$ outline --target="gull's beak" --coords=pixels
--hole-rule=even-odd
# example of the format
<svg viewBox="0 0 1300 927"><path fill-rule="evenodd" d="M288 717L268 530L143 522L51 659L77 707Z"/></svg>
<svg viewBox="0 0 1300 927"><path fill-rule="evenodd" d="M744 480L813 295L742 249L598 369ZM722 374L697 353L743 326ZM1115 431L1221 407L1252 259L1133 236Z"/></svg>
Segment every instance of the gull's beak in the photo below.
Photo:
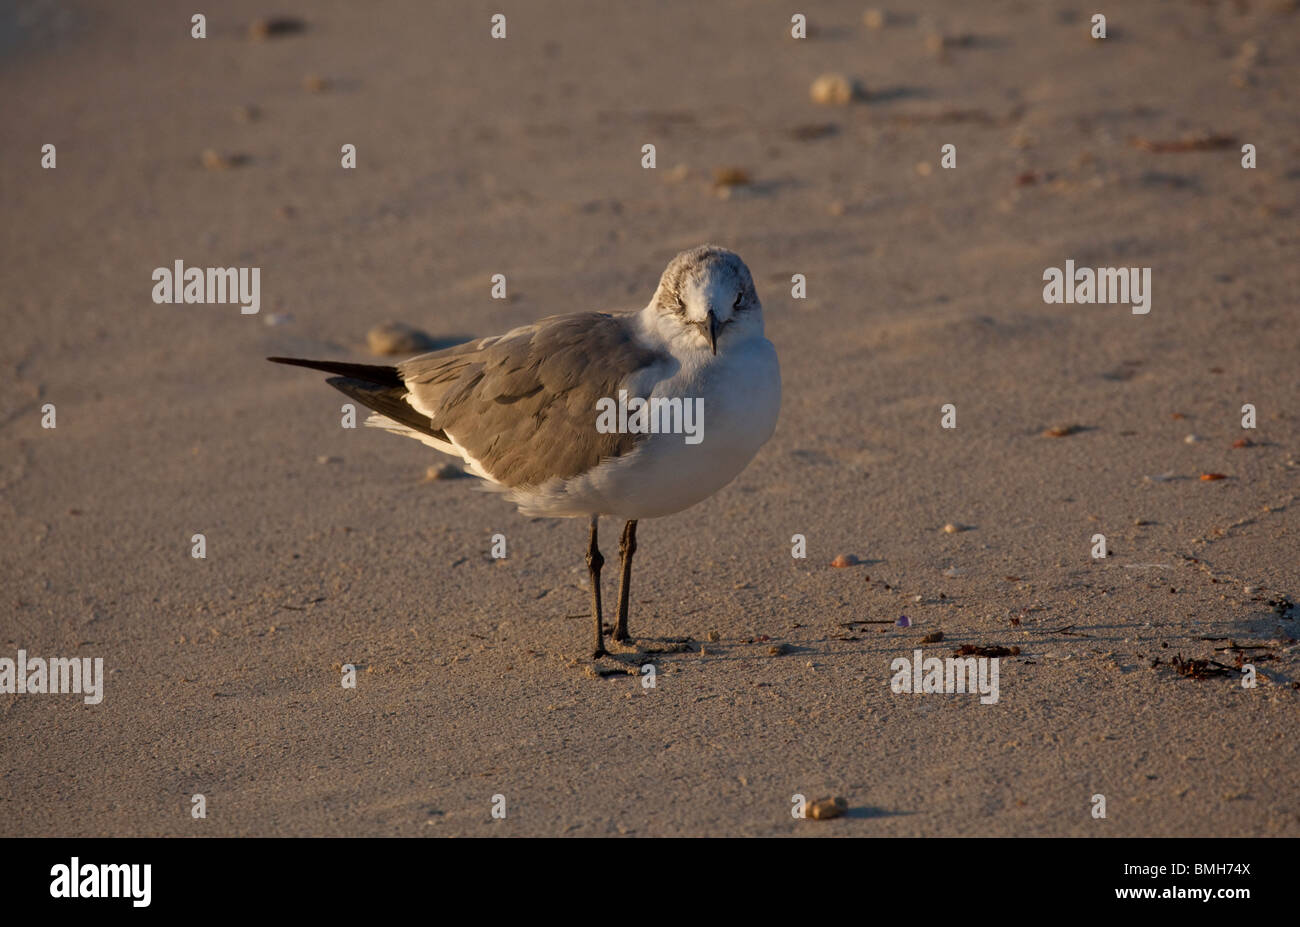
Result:
<svg viewBox="0 0 1300 927"><path fill-rule="evenodd" d="M707 312L708 337L713 355L717 355L717 335L720 328L717 317L711 309Z"/></svg>

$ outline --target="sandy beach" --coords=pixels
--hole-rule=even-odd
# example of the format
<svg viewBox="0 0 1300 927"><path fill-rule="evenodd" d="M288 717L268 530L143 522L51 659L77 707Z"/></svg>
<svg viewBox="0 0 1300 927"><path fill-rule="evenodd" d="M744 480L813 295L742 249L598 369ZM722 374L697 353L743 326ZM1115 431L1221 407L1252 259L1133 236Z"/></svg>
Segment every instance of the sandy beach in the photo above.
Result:
<svg viewBox="0 0 1300 927"><path fill-rule="evenodd" d="M17 3L0 14L0 183L4 337L0 346L0 656L103 658L102 702L67 694L0 694L0 836L1300 835L1300 464L1300 106L1300 11L1294 2L1127 3L1110 10L1105 40L1090 37L1092 8L1069 2L940 2L807 5L808 38L791 37L791 8L734 0L704 4L312 2L233 0L209 11L204 39L191 38L192 3ZM641 523L631 627L658 680L591 672L584 521L526 518L471 479L425 480L448 457L371 428L340 428L340 397L317 374L267 364L269 354L374 362L365 335L384 320L401 320L448 344L571 311L641 308L672 255L708 241L736 250L751 268L781 365L784 398L776 434L733 484L685 513ZM1000 698L892 691L892 661L964 648L1000 648ZM152 272L172 265L260 268L260 306L156 304ZM1148 313L1121 304L1044 302L1045 270L1148 267ZM847 813L831 821L793 818L792 796L845 798ZM825 73L858 83L852 102L818 106L809 89ZM250 39L249 23L272 14L302 20L302 30ZM615 560L619 524L604 521L604 556ZM506 39L489 35L496 12L508 17Z"/></svg>

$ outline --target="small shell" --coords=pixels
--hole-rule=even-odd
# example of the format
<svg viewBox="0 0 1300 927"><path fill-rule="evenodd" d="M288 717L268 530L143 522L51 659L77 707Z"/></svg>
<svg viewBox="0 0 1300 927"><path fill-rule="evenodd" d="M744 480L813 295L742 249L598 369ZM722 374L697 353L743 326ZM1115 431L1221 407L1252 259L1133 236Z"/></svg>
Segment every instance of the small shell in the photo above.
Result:
<svg viewBox="0 0 1300 927"><path fill-rule="evenodd" d="M812 102L823 105L846 105L864 96L863 87L855 80L840 74L822 74L811 84L810 95Z"/></svg>
<svg viewBox="0 0 1300 927"><path fill-rule="evenodd" d="M714 168L712 175L714 187L746 186L752 183L751 175L744 168L732 166Z"/></svg>
<svg viewBox="0 0 1300 927"><path fill-rule="evenodd" d="M306 22L292 17L272 17L255 19L248 27L249 38L256 41L261 41L268 38L285 36L300 33L306 30Z"/></svg>
<svg viewBox="0 0 1300 927"><path fill-rule="evenodd" d="M433 339L425 333L405 323L393 321L387 321L371 328L367 334L367 342L370 352L380 356L389 355L412 354L431 349L434 343Z"/></svg>
<svg viewBox="0 0 1300 927"><path fill-rule="evenodd" d="M426 470L422 482L428 482L463 478L469 475L464 470L452 463L448 463L438 466L429 466Z"/></svg>
<svg viewBox="0 0 1300 927"><path fill-rule="evenodd" d="M819 799L809 804L806 809L806 817L816 820L827 820L842 816L848 808L847 801L841 797Z"/></svg>
<svg viewBox="0 0 1300 927"><path fill-rule="evenodd" d="M211 171L220 171L239 166L247 161L247 157L243 155L231 155L223 154L213 149L207 149L202 152L201 161L204 168Z"/></svg>

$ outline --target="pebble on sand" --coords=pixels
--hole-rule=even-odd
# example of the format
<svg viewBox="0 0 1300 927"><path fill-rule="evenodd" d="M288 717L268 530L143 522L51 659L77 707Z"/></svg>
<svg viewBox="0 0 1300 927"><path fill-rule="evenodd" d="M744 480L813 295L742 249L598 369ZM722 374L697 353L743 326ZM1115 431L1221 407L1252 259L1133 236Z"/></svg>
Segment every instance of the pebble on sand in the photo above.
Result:
<svg viewBox="0 0 1300 927"><path fill-rule="evenodd" d="M889 22L889 16L886 11L878 9L867 9L863 15L863 21L867 28L877 30L885 28Z"/></svg>
<svg viewBox="0 0 1300 927"><path fill-rule="evenodd" d="M954 523L948 523L944 525L943 530L945 533L952 534L959 533L962 529L960 526Z"/></svg>
<svg viewBox="0 0 1300 927"><path fill-rule="evenodd" d="M319 93L323 92L329 88L329 83L327 79L319 75L313 74L308 74L303 79L303 86L306 91L313 93Z"/></svg>
<svg viewBox="0 0 1300 927"><path fill-rule="evenodd" d="M454 464L448 463L437 466L429 466L426 470L422 482L428 482L463 478L469 475L464 470Z"/></svg>
<svg viewBox="0 0 1300 927"><path fill-rule="evenodd" d="M810 95L813 102L822 105L846 105L854 101L865 97L865 90L858 81L840 74L822 74L811 84Z"/></svg>
<svg viewBox="0 0 1300 927"><path fill-rule="evenodd" d="M817 800L808 805L806 811L806 817L816 820L827 820L842 816L848 809L847 801L842 796Z"/></svg>
<svg viewBox="0 0 1300 927"><path fill-rule="evenodd" d="M910 627L912 623L909 617L903 614L895 623L897 627L904 628Z"/></svg>
<svg viewBox="0 0 1300 927"><path fill-rule="evenodd" d="M261 41L268 38L282 37L303 32L307 29L305 21L292 17L268 17L254 20L248 27L249 38L256 41Z"/></svg>
<svg viewBox="0 0 1300 927"><path fill-rule="evenodd" d="M784 655L790 652L790 647L784 643L779 643L768 648L768 655L773 656L779 656Z"/></svg>
<svg viewBox="0 0 1300 927"><path fill-rule="evenodd" d="M856 565L860 562L856 556L851 554L840 554L831 562L831 566L835 568L844 568Z"/></svg>
<svg viewBox="0 0 1300 927"><path fill-rule="evenodd" d="M925 46L927 51L943 60L947 60L947 53L949 49L970 47L976 44L975 36L968 34L945 34L934 30L925 35Z"/></svg>
<svg viewBox="0 0 1300 927"><path fill-rule="evenodd" d="M1081 426L1074 424L1068 425L1060 425L1049 428L1044 431L1043 435L1049 437L1063 437L1075 434L1083 430Z"/></svg>
<svg viewBox="0 0 1300 927"><path fill-rule="evenodd" d="M248 160L247 155L237 154L224 154L212 149L205 149L201 155L201 162L204 168L212 171L225 170L245 164Z"/></svg>
<svg viewBox="0 0 1300 927"><path fill-rule="evenodd" d="M713 185L717 187L747 186L752 183L751 175L742 167L726 166L713 169L712 173Z"/></svg>
<svg viewBox="0 0 1300 927"><path fill-rule="evenodd" d="M387 321L372 328L367 334L368 347L374 355L387 355L410 354L432 349L434 343L433 339L425 333L407 324L395 321Z"/></svg>

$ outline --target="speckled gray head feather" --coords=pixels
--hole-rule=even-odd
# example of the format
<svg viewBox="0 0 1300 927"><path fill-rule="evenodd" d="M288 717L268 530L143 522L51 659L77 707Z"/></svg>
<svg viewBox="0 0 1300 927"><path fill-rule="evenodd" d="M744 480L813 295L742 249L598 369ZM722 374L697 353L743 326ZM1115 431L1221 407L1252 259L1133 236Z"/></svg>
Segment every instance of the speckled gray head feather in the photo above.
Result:
<svg viewBox="0 0 1300 927"><path fill-rule="evenodd" d="M707 310L712 302L715 313L725 319L735 310L756 307L758 302L751 274L744 262L736 253L716 245L704 245L680 253L670 262L661 277L653 302L662 311L693 318L692 303L698 301L700 316ZM741 302L736 305L737 296Z"/></svg>

